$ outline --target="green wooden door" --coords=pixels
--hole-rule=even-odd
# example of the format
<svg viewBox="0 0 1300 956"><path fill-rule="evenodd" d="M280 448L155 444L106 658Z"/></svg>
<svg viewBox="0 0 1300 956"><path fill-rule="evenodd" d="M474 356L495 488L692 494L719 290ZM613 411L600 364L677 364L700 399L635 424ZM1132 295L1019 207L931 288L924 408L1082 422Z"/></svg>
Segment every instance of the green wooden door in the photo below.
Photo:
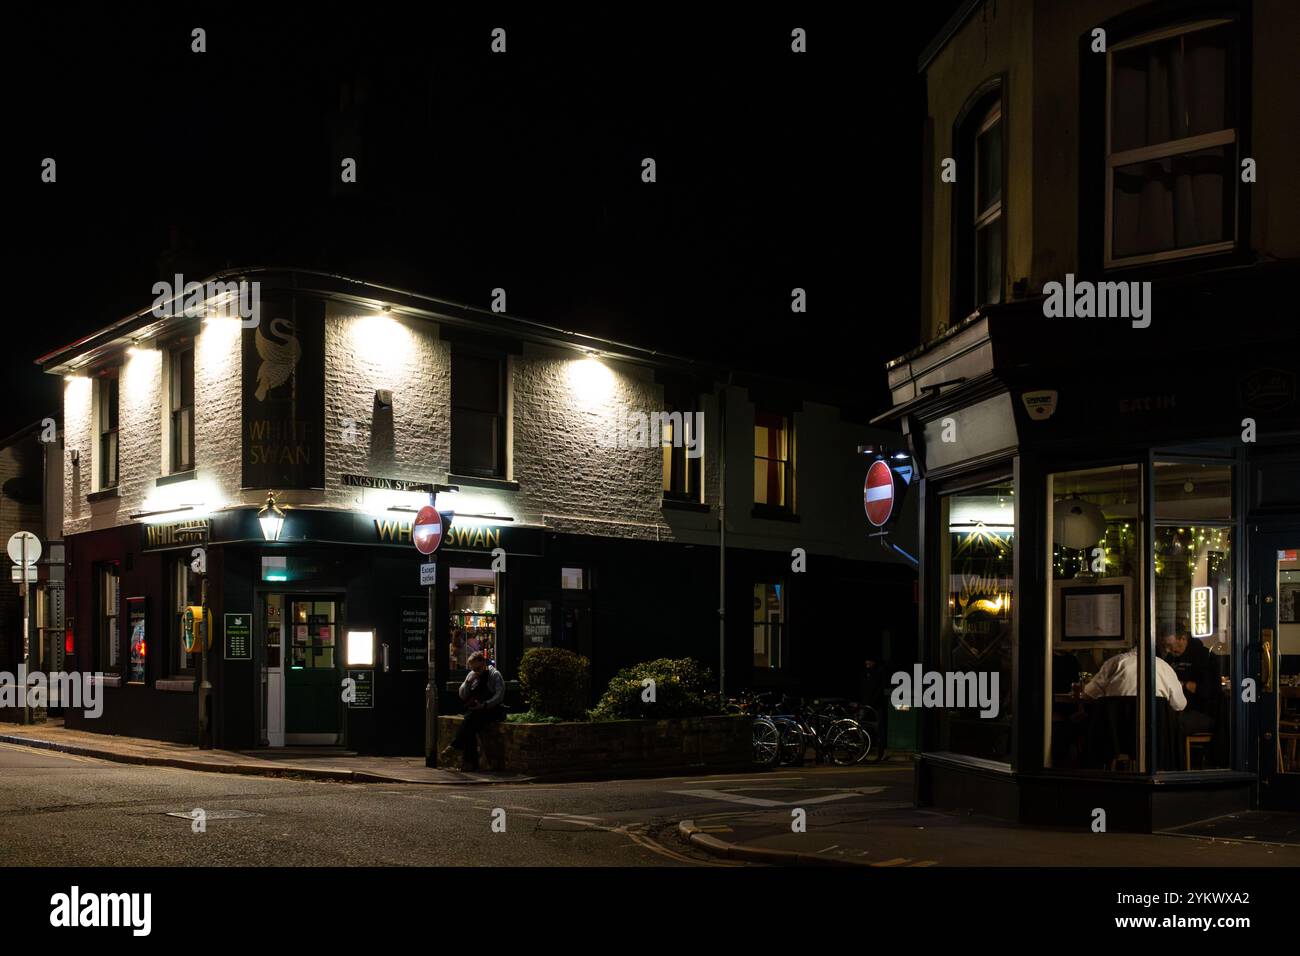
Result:
<svg viewBox="0 0 1300 956"><path fill-rule="evenodd" d="M288 656L286 663L286 734L338 734L340 730L340 685L338 653L339 641L335 601L290 597L286 619Z"/></svg>

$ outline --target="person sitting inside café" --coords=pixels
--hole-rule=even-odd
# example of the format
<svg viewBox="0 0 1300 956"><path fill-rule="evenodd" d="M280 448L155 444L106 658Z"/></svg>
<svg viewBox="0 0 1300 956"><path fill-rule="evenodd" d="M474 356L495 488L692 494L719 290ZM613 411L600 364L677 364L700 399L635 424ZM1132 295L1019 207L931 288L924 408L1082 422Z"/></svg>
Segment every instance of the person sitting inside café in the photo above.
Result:
<svg viewBox="0 0 1300 956"><path fill-rule="evenodd" d="M1165 623L1161 633L1161 661L1168 664L1176 675L1187 699L1189 706L1178 715L1180 750L1186 753L1186 737L1191 734L1217 733L1218 725L1220 681L1217 668L1209 650L1202 641L1189 638L1187 623L1182 621ZM1226 735L1216 734L1218 738L1226 742Z"/></svg>
<svg viewBox="0 0 1300 956"><path fill-rule="evenodd" d="M1125 652L1111 656L1081 690L1082 698L1099 701L1105 698L1132 698L1136 701L1138 682L1137 650L1135 646ZM1176 719L1188 704L1183 689L1172 667L1158 656L1156 662L1156 696L1166 700ZM1168 737L1163 708L1157 711L1157 729L1165 745L1160 747L1163 766L1170 766L1169 761L1175 751ZM1132 708L1132 713L1123 718L1124 727L1117 729L1126 737L1130 737L1136 732L1136 708ZM1092 720L1115 719L1104 711L1093 711ZM1134 749L1131 742L1120 746Z"/></svg>

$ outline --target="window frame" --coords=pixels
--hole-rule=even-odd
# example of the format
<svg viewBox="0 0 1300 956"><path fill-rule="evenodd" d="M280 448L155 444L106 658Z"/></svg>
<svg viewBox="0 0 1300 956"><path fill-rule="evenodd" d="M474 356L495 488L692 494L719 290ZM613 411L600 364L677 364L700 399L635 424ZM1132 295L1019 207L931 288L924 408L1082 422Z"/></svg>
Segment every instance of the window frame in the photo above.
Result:
<svg viewBox="0 0 1300 956"><path fill-rule="evenodd" d="M665 411L680 413L684 436L680 447L672 442L673 436L663 434L664 426L661 422L660 442L664 450L661 479L662 498L671 500L697 503L703 501L702 477L703 435L692 435L698 410L698 400L691 401L667 402ZM687 441L693 436L702 453L694 458L687 457Z"/></svg>
<svg viewBox="0 0 1300 956"><path fill-rule="evenodd" d="M1010 146L1007 130L1008 124L1007 77L1004 72L986 79L974 89L959 112L951 128L950 153L957 163L957 178L951 195L948 280L949 298L946 321L941 323L944 328L954 327L992 302L979 302L977 268L978 256L977 243L979 236L976 227L978 195L977 156L978 136L996 126L1000 131L1001 169L1000 196L995 217L991 215L980 224L982 228L1001 222L999 283L997 305L1007 302L1008 180L1010 161ZM976 175L966 176L963 169L970 169Z"/></svg>
<svg viewBox="0 0 1300 956"><path fill-rule="evenodd" d="M776 515L795 515L795 416L793 412L760 407L755 409L753 427L756 436L760 416L772 416L781 418L785 426L785 443L786 455L784 459L761 456L755 452L751 453L752 461L780 462L784 465L783 472L784 501L779 504L758 501L757 490L753 488L753 507L756 514L761 517L765 513Z"/></svg>
<svg viewBox="0 0 1300 956"><path fill-rule="evenodd" d="M169 474L177 474L193 470L195 466L195 436L194 432L196 401L196 388L195 343L191 338L174 344L169 350L168 367L169 423L170 427ZM186 450L187 458L183 460L179 457L180 445L178 422L181 412L189 411L188 441ZM182 402L184 383L182 379L184 366L183 356L188 353L190 357L190 403L187 407Z"/></svg>
<svg viewBox="0 0 1300 956"><path fill-rule="evenodd" d="M174 648L167 659L168 678L193 678L196 674L194 659L198 657L198 651L186 654L180 640L182 623L185 607L201 603L201 582L195 574L196 583L200 589L198 594L189 594L187 584L191 572L189 552L175 552L168 563L171 567L167 591L170 597L172 609L169 616L173 631L166 636L167 643ZM190 666L186 667L183 662L186 656L191 658ZM187 592L183 601L181 592L183 588Z"/></svg>
<svg viewBox="0 0 1300 956"><path fill-rule="evenodd" d="M96 670L107 676L123 677L123 666L121 617L122 609L122 566L117 560L94 564L95 590L95 656ZM107 608L107 583L110 578L116 579L115 606L111 615ZM108 633L110 620L114 623L116 651L115 656L109 653L111 645Z"/></svg>
<svg viewBox="0 0 1300 956"><path fill-rule="evenodd" d="M451 347L448 403L450 432L449 441L450 473L472 477L509 481L508 428L510 381L510 365L506 351L455 343ZM458 359L467 357L495 362L498 370L497 409L495 413L485 412L481 409L456 405L456 367ZM483 414L494 414L496 419L492 438L498 466L492 469L470 466L463 460L458 460L456 454L457 430L455 423L457 410Z"/></svg>
<svg viewBox="0 0 1300 956"><path fill-rule="evenodd" d="M1242 233L1241 194L1239 176L1241 149L1234 149L1225 173L1232 184L1230 204L1232 212L1233 233L1230 239L1196 246L1116 258L1113 253L1114 231L1114 172L1122 166L1185 155L1217 146L1239 146L1242 140L1243 115L1232 94L1241 95L1241 74L1244 68L1241 52L1242 22L1237 16L1217 16L1197 19L1149 30L1107 46L1105 56L1105 92L1103 114L1104 213L1102 265L1107 269L1183 260L1238 251ZM1235 126L1218 131L1117 152L1112 152L1112 96L1115 53L1224 25L1234 26L1228 66L1224 76L1229 95L1225 95L1225 104L1234 111Z"/></svg>
<svg viewBox="0 0 1300 956"><path fill-rule="evenodd" d="M764 637L769 663L767 667L763 667L756 662L751 665L762 673L787 673L790 669L788 634L788 626L787 583L782 579L763 579L754 582L753 588L761 587L775 589L779 605L780 619L774 626L769 616L762 619L755 618L752 622L752 628L763 628ZM777 650L778 663L774 665L770 663L773 657L773 647ZM766 614L766 603L754 612ZM773 641L773 626L777 628L778 641Z"/></svg>
<svg viewBox="0 0 1300 956"><path fill-rule="evenodd" d="M98 460L96 471L98 478L98 490L105 491L115 489L120 485L121 439L121 422L120 365L102 370L96 380L96 449ZM110 457L106 449L106 440L112 435L112 482L108 480L108 468ZM105 423L110 417L109 410L111 406L117 424L109 426Z"/></svg>
<svg viewBox="0 0 1300 956"><path fill-rule="evenodd" d="M1005 197L1005 182L999 182L997 199L984 208L980 208L980 194L979 142L981 138L995 129L1000 152L1005 149L1005 130L1003 126L1002 103L1000 97L989 106L984 116L971 134L973 175L972 204L972 247L971 265L974 271L972 282L976 309L985 305L1000 304L1004 300L1005 288L1005 223L1003 213L1003 205ZM981 232L995 225L1001 226L999 237L1001 267L999 271L997 297L981 301L980 290L983 274L980 246ZM1004 160L1000 165L1005 166Z"/></svg>

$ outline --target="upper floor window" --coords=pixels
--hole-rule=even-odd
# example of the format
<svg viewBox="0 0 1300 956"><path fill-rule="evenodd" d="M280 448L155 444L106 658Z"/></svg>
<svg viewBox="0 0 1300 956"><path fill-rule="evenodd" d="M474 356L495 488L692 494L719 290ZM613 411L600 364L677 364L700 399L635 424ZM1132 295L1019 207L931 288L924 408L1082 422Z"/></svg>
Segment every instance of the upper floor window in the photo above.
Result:
<svg viewBox="0 0 1300 956"><path fill-rule="evenodd" d="M494 478L506 478L506 359L502 354L491 355L458 347L453 349L451 364L451 471L458 474Z"/></svg>
<svg viewBox="0 0 1300 956"><path fill-rule="evenodd" d="M1237 84L1236 24L1232 20L1219 19L1185 23L1113 44L1107 52L1106 224L1105 259L1106 266L1158 261L1231 250L1236 242Z"/></svg>
<svg viewBox="0 0 1300 956"><path fill-rule="evenodd" d="M699 433L700 418L690 407L695 403L679 402L661 423L661 435L663 466L663 497L698 502L701 496L700 475L700 465L702 448L702 437Z"/></svg>
<svg viewBox="0 0 1300 956"><path fill-rule="evenodd" d="M953 129L953 148L958 174L953 193L953 234L950 325L959 322L982 306L1000 303L1004 300L1005 246L1004 183L1006 177L1002 82L996 79L981 86L969 99Z"/></svg>
<svg viewBox="0 0 1300 956"><path fill-rule="evenodd" d="M1002 302L1003 248L1002 189L1002 122L1001 105L998 101L987 111L976 130L974 155L975 163L975 181L973 218L974 240L974 283L976 294L975 306Z"/></svg>
<svg viewBox="0 0 1300 956"><path fill-rule="evenodd" d="M173 348L170 357L170 381L169 385L170 401L170 423L171 445L170 461L172 473L188 471L194 468L194 348L192 342Z"/></svg>
<svg viewBox="0 0 1300 956"><path fill-rule="evenodd" d="M101 490L117 487L119 472L119 380L117 368L105 373L97 382L98 393L99 477Z"/></svg>
<svg viewBox="0 0 1300 956"><path fill-rule="evenodd" d="M755 416L754 439L754 505L790 510L793 503L793 467L790 416L768 412L758 412Z"/></svg>

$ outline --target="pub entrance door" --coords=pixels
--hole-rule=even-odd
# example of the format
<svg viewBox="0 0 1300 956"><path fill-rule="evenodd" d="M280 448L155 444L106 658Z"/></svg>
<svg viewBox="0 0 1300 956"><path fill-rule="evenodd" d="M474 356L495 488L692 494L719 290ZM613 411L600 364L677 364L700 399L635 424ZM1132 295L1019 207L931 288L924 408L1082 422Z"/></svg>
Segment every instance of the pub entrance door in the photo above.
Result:
<svg viewBox="0 0 1300 956"><path fill-rule="evenodd" d="M300 745L335 745L341 742L342 719L340 605L337 596L270 593L263 595L263 627L266 648L263 699L265 738L269 746Z"/></svg>

